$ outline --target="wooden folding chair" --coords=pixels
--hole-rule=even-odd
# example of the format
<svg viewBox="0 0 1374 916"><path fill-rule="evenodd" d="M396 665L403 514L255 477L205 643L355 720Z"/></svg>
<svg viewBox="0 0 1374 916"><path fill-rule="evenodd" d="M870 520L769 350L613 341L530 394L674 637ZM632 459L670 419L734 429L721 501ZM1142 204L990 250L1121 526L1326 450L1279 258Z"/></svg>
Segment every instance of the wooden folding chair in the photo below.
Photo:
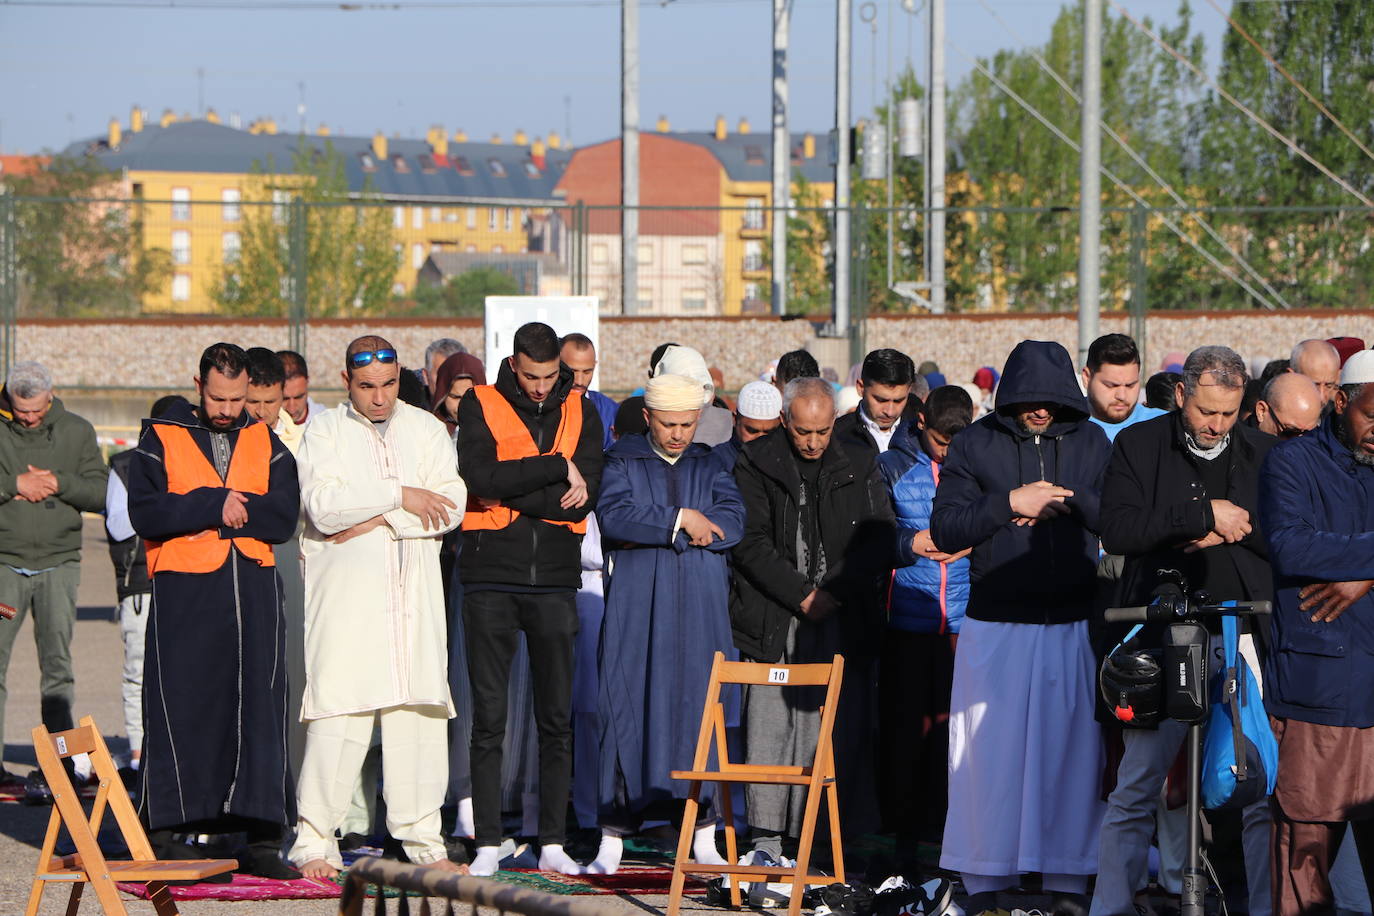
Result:
<svg viewBox="0 0 1374 916"><path fill-rule="evenodd" d="M106 916L128 916L115 883L130 882L147 884L149 898L159 916L177 916L178 911L165 882L170 881L194 881L233 870L239 866L234 859L157 860L102 737L91 717L85 716L76 729L52 734L42 725L31 731L39 765L53 793L53 809L41 851L25 916L36 916L45 886L49 883L68 883L72 885L66 916L76 916L85 885L91 884ZM100 783L88 818L61 760L83 753L88 754ZM108 861L98 847L97 836L107 807L112 811L132 858L124 861ZM55 844L64 825L78 852L64 857L54 857Z"/></svg>
<svg viewBox="0 0 1374 916"><path fill-rule="evenodd" d="M672 771L671 778L691 782L672 877L667 916L678 916L687 874L705 873L763 878L782 877L792 881L789 916L798 916L807 884L845 883L832 742L832 734L844 667L843 656L835 655L831 664L777 665L726 661L722 652L715 653L693 767L691 771ZM719 695L723 684L748 685L756 689L807 686L826 687L817 746L811 766L771 765L731 763L727 749L725 715ZM806 800L795 867L737 866L738 852L730 791L732 783L806 786ZM726 865L689 863L698 812L701 783L716 781L726 836ZM835 876L807 874L822 794L826 799ZM732 906L742 906L738 880L729 881ZM713 740L719 769L707 771Z"/></svg>

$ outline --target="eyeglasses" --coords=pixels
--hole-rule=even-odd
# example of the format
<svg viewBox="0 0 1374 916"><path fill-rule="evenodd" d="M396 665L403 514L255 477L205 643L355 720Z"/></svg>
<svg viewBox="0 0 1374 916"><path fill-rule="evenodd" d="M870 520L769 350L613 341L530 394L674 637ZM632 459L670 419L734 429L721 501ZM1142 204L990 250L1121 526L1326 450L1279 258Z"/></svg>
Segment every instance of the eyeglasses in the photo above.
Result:
<svg viewBox="0 0 1374 916"><path fill-rule="evenodd" d="M395 350L390 348L384 348L371 351L361 351L348 355L349 366L354 369L363 368L375 361L384 364L391 364L397 362L397 354Z"/></svg>
<svg viewBox="0 0 1374 916"><path fill-rule="evenodd" d="M1288 440L1297 438L1303 436L1308 430L1301 429L1296 427L1281 425L1278 430L1276 436L1281 440Z"/></svg>

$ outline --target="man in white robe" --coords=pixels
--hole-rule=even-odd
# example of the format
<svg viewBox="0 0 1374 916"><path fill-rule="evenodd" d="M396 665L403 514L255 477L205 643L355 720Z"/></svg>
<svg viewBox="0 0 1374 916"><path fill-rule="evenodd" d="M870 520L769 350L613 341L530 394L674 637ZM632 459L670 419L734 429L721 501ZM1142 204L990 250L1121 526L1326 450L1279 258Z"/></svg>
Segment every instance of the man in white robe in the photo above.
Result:
<svg viewBox="0 0 1374 916"><path fill-rule="evenodd" d="M446 626L439 557L440 537L459 524L466 498L451 439L437 417L397 401L400 368L394 347L380 337L366 336L349 345L344 376L350 400L311 420L299 454L306 528L301 538L306 600L306 686L300 717L307 725L305 757L298 785L299 830L289 858L309 877L331 877L342 865L334 833L342 822L376 722L380 724L385 764L383 794L387 804L387 827L413 863L461 871L446 858L439 814L447 782L446 721L455 714L447 682Z"/></svg>

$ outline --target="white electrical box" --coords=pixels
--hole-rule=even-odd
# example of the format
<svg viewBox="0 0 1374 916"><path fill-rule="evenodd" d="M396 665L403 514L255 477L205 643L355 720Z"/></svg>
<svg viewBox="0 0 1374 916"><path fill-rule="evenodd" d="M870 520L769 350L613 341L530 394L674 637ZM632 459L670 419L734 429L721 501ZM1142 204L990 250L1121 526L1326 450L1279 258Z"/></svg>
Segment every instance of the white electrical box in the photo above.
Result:
<svg viewBox="0 0 1374 916"><path fill-rule="evenodd" d="M599 362L602 356L599 338L599 304L595 296L488 296L485 301L485 364L488 380L494 383L502 361L513 354L513 335L523 325L530 322L540 322L550 325L560 337L570 333L582 333L592 340L597 349ZM592 388L597 389L599 370L592 382Z"/></svg>

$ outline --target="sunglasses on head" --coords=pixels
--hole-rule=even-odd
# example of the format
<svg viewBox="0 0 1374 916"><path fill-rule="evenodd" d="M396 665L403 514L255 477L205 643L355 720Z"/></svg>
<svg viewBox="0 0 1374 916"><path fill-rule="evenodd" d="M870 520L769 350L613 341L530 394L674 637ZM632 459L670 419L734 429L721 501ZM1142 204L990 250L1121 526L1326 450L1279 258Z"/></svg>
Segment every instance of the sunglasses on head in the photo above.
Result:
<svg viewBox="0 0 1374 916"><path fill-rule="evenodd" d="M384 364L389 364L397 362L397 352L389 347L375 350L356 352L348 356L348 361L351 368L358 369L366 366L375 361Z"/></svg>

